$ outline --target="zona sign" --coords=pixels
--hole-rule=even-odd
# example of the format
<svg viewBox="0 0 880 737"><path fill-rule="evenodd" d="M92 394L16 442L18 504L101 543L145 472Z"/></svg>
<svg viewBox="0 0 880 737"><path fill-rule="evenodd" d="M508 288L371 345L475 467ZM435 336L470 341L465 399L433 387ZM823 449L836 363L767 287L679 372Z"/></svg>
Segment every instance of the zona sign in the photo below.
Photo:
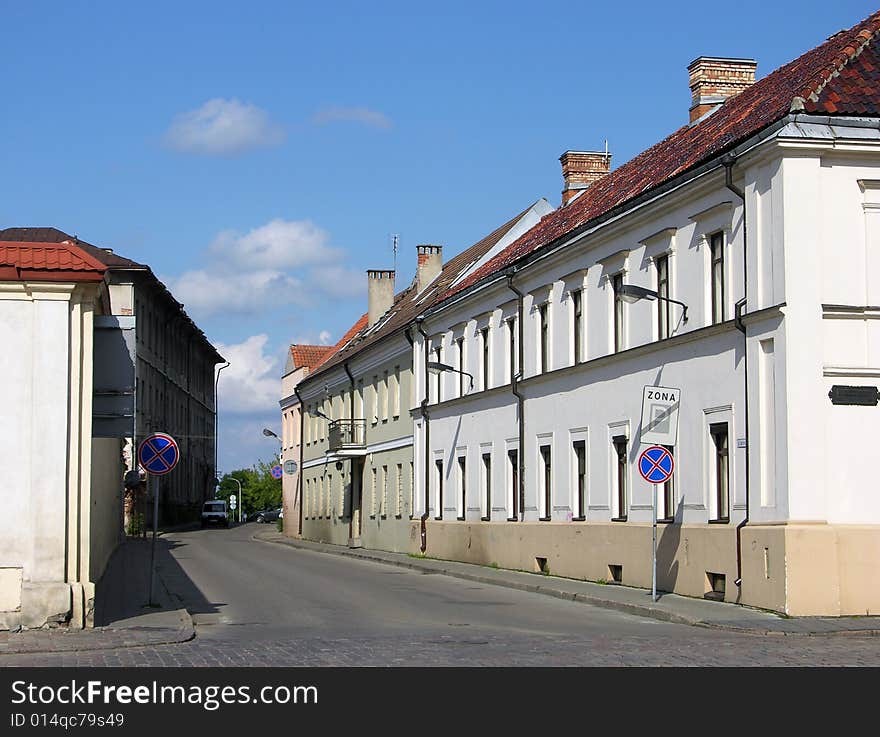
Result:
<svg viewBox="0 0 880 737"><path fill-rule="evenodd" d="M644 450L641 454L638 461L638 468L641 475L648 483L659 484L666 482L673 474L674 468L674 460L672 455L665 447L654 445Z"/></svg>
<svg viewBox="0 0 880 737"><path fill-rule="evenodd" d="M177 443L171 436L164 433L154 433L143 439L138 448L138 460L150 475L158 476L166 474L175 468L180 458L180 452Z"/></svg>

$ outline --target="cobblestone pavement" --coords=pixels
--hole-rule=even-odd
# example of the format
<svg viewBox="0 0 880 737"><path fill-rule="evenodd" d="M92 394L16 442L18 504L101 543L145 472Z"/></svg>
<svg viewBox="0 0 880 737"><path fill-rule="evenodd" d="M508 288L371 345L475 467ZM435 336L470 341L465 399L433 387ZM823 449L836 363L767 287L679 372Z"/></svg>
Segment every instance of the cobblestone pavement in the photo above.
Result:
<svg viewBox="0 0 880 737"><path fill-rule="evenodd" d="M86 652L0 656L0 667L18 665L47 666L483 666L880 666L880 637L787 637L703 634L697 636L685 626L672 625L685 631L621 638L612 633L588 638L574 638L567 636L510 635L483 631L429 632L423 637L312 638L253 640L251 634L201 635L187 644Z"/></svg>

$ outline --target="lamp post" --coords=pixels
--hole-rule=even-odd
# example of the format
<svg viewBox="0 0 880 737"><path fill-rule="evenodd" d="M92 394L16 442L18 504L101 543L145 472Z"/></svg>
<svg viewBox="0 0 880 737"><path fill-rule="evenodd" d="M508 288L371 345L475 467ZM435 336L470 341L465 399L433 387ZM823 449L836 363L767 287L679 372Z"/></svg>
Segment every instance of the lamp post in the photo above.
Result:
<svg viewBox="0 0 880 737"><path fill-rule="evenodd" d="M618 291L618 295L627 303L631 304L643 299L651 300L661 300L676 304L682 307L683 311L682 319L683 323L687 323L687 312L688 308L686 304L680 301L668 297L662 296L656 291L634 285L621 285Z"/></svg>
<svg viewBox="0 0 880 737"><path fill-rule="evenodd" d="M241 483L236 477L230 476L231 480L235 481L238 486L238 492L239 490L238 499L238 521L240 525L241 519L243 503L242 490Z"/></svg>
<svg viewBox="0 0 880 737"><path fill-rule="evenodd" d="M263 435L267 437L274 437L279 443L281 449L279 452L279 462L283 461L282 455L283 447L283 443L277 434L267 427L262 430Z"/></svg>
<svg viewBox="0 0 880 737"><path fill-rule="evenodd" d="M450 371L469 377L470 383L469 391L473 389L474 380L472 375L468 372L457 369L453 366L436 361L429 361L427 364L427 371L433 375L438 375L443 372Z"/></svg>

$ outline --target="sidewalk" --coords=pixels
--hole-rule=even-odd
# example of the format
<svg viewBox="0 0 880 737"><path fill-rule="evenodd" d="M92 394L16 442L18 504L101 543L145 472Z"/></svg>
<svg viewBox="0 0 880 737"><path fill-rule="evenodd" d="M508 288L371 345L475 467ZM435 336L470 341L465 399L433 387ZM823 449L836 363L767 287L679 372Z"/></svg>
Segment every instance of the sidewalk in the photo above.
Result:
<svg viewBox="0 0 880 737"><path fill-rule="evenodd" d="M151 537L144 539L128 539L117 547L97 588L96 596L95 627L90 629L74 629L62 628L24 630L17 632L0 632L0 666L3 654L52 653L111 649L180 643L192 639L195 635L191 617L175 596L170 593L163 578L169 568L162 565L170 556L168 543L159 536L156 546L157 573L154 586L154 606L149 606L149 574Z"/></svg>
<svg viewBox="0 0 880 737"><path fill-rule="evenodd" d="M410 555L327 544L288 538L274 530L255 533L254 539L304 550L340 555L478 582L532 592L675 623L765 635L880 635L880 617L784 617L764 611L733 604L662 593L656 603L652 603L650 591L618 585L608 585L436 559L414 557Z"/></svg>

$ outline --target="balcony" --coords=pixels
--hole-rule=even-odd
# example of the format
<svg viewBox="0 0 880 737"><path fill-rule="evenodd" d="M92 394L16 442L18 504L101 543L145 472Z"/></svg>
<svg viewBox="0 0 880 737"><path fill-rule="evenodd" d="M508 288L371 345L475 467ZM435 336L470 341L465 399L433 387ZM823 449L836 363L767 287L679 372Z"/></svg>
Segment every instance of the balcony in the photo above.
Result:
<svg viewBox="0 0 880 737"><path fill-rule="evenodd" d="M366 421L362 419L340 419L329 422L329 447L328 452L340 455L358 456L366 454L366 444L365 440L366 432Z"/></svg>

